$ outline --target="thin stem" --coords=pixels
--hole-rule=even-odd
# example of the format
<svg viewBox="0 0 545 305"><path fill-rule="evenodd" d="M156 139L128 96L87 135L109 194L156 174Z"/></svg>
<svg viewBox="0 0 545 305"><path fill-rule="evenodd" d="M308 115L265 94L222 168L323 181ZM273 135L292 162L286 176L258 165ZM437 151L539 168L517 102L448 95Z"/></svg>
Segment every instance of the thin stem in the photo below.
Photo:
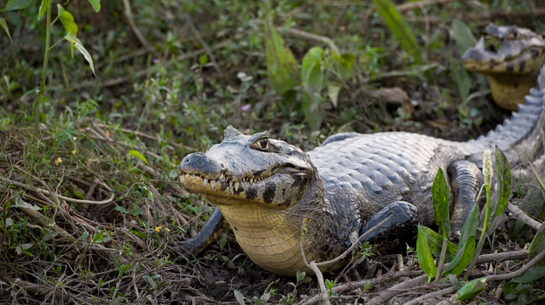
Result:
<svg viewBox="0 0 545 305"><path fill-rule="evenodd" d="M34 127L36 135L39 135L40 131L39 127L39 123L40 105L45 94L46 86L46 75L48 64L50 48L51 28L51 13L52 5L53 1L49 1L47 10L46 25L46 43L45 48L43 65L42 72L41 83L39 95L36 101L34 106L35 118L35 125Z"/></svg>
<svg viewBox="0 0 545 305"><path fill-rule="evenodd" d="M436 274L435 282L438 282L441 277L442 270L443 270L446 253L447 248L448 244L448 240L446 231L443 230L443 240L442 249L437 269Z"/></svg>
<svg viewBox="0 0 545 305"><path fill-rule="evenodd" d="M61 39L51 46L49 50L52 50L56 45L65 40L63 37L62 39Z"/></svg>

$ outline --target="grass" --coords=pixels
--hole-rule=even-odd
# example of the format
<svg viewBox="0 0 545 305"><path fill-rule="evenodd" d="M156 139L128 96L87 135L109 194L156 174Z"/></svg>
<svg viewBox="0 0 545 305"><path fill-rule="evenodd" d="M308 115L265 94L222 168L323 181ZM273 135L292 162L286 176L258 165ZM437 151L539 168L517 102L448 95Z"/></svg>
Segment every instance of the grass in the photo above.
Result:
<svg viewBox="0 0 545 305"><path fill-rule="evenodd" d="M287 286L288 277L269 287L271 274L252 265L228 233L226 246L215 245L201 258L176 264L166 247L177 239L195 235L213 209L199 197L185 192L177 182L175 167L189 152L204 151L221 140L224 128L230 124L247 133L269 129L272 135L309 151L331 134L344 131L372 132L402 130L462 140L478 136L502 120L505 113L492 107L485 97L471 99L467 114L458 113L459 91L449 71L450 59L461 55L445 30L459 14L476 9L462 2L430 7L427 14L441 19L429 25L419 21L409 22L423 51L423 63L417 64L398 44L369 2L340 1L336 2L286 1L270 2L268 7L253 1L215 1L207 8L200 1L158 2L131 1L131 10L139 30L152 47L144 48L125 18L123 4L104 0L99 14L85 2L73 1L65 5L79 25L78 37L93 56L98 77L94 77L82 56L71 59L70 46L61 44L50 55L46 80L48 98L39 115L40 138L33 130L33 91L41 81L45 28L44 18L37 20L39 4L33 3L24 11L0 13L8 25L14 44L0 30L0 176L27 187L0 182L0 303L16 300L21 303L64 302L82 303L131 302L167 303L174 300L235 300L232 290L238 290L249 300L269 293L270 302L295 302L303 294L312 296L311 284ZM290 34L290 27L329 38L345 53L353 54L356 62L354 75L339 92L337 108L326 97L320 107L323 122L313 131L301 108L303 87L296 87L282 97L272 91L268 80L263 31L264 12L288 46L299 66L311 47L331 48L329 43ZM418 103L385 102L385 98L373 94L377 89L399 87ZM497 0L482 3L491 10L516 11L536 7L538 1L525 1L519 6ZM513 19L515 23L543 31L539 18ZM55 25L50 29L53 43L66 35L63 27ZM426 20L420 9L402 13L408 19ZM468 23L476 36L488 20ZM181 16L190 14L195 30ZM67 201L63 197L89 201L85 203ZM481 84L474 82L471 91L480 89ZM95 204L113 196L111 203ZM509 20L495 19L499 23L513 23ZM147 162L130 152L139 152Z"/></svg>

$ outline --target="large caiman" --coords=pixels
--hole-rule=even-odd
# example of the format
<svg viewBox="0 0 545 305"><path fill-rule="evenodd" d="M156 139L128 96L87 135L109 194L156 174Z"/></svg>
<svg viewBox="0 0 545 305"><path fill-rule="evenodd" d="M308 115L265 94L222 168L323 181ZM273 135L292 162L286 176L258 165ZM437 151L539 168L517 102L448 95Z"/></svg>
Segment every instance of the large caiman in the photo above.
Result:
<svg viewBox="0 0 545 305"><path fill-rule="evenodd" d="M313 274L304 262L301 250L302 225L305 220L307 232L302 247L307 261L323 262L336 257L351 246L351 238L362 234L389 216L388 221L364 239L386 251L415 238L418 223L429 225L434 222L434 216L431 190L434 178L439 168L445 170L451 193L451 214L452 238L458 237L469 212L473 206L482 181L480 167L485 149L493 150L495 144L505 153L512 167L528 160L533 160L543 153L542 131L545 123L545 69L541 68L537 83L511 118L486 135L466 142L455 142L407 132L390 132L370 134L344 133L331 136L320 146L307 153L283 141L269 138L266 131L246 136L230 126L225 131L224 140L204 153L194 153L186 156L178 167L179 180L190 191L201 194L214 205L218 207L200 233L194 238L178 243L177 248L184 255L196 255L230 226L242 250L259 266L281 275L294 276L298 270ZM322 272L334 270L342 266L342 262L323 268Z"/></svg>

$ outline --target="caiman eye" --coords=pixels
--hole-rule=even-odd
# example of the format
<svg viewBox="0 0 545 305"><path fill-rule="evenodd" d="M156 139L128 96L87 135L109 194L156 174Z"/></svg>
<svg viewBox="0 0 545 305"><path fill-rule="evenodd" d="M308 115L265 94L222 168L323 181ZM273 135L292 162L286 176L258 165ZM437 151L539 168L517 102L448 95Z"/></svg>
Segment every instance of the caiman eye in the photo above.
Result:
<svg viewBox="0 0 545 305"><path fill-rule="evenodd" d="M270 141L266 138L262 138L257 140L252 144L251 148L256 149L262 151L267 151L265 152L271 151L275 151L275 147L268 142Z"/></svg>

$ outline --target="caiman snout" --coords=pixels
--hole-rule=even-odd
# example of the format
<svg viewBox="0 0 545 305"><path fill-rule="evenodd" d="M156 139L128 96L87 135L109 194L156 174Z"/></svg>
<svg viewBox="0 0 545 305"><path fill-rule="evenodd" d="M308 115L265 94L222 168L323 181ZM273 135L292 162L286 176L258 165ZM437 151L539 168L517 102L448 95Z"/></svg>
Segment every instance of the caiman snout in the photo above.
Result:
<svg viewBox="0 0 545 305"><path fill-rule="evenodd" d="M192 153L184 158L177 168L178 175L187 174L198 174L202 176L217 176L221 173L221 168L220 164L203 153Z"/></svg>

